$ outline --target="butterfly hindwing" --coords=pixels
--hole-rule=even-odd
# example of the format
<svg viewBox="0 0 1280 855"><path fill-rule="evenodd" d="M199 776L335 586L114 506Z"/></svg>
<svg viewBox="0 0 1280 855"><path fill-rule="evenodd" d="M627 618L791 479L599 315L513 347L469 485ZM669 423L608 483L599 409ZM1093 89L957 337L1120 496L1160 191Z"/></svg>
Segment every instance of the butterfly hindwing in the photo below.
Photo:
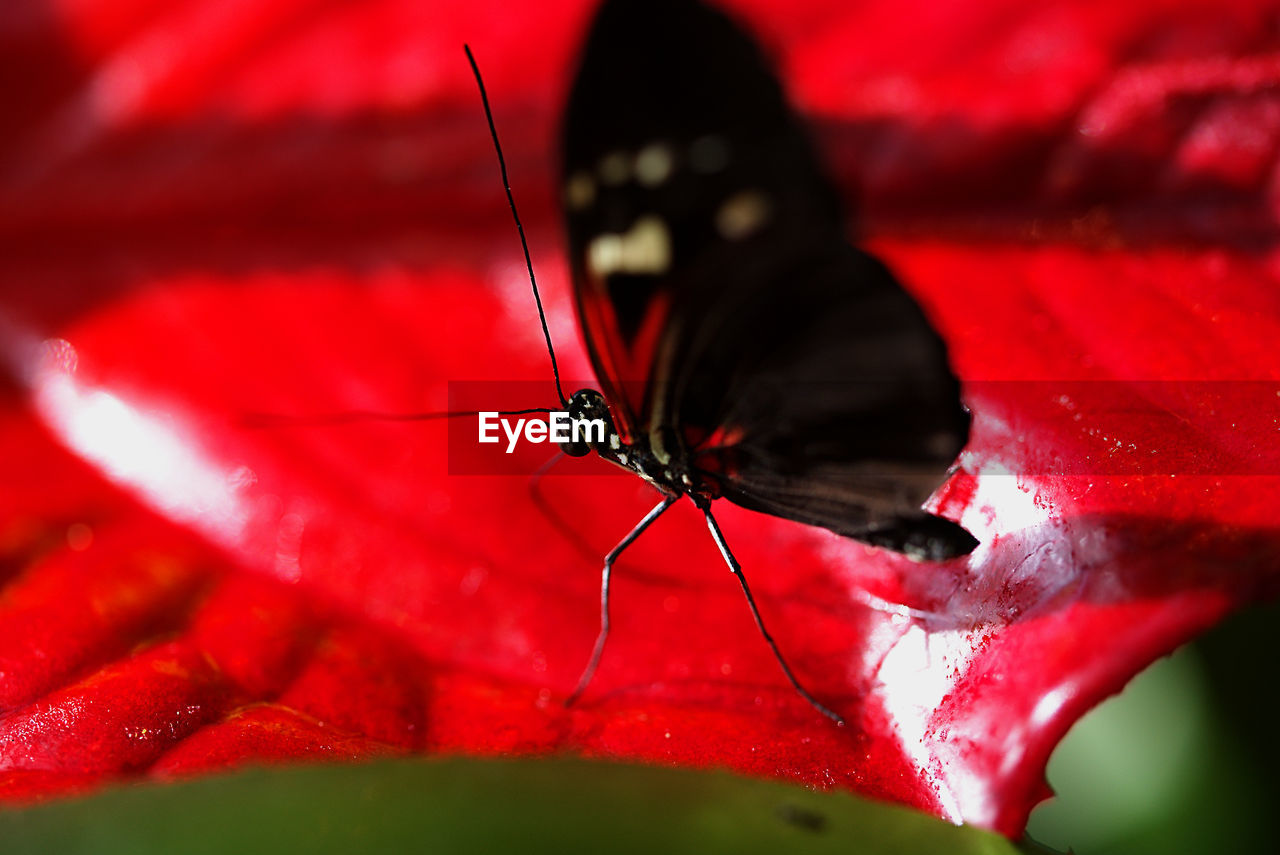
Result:
<svg viewBox="0 0 1280 855"><path fill-rule="evenodd" d="M646 436L660 455L679 454L708 484L735 503L880 544L937 558L969 550L973 539L957 525L922 514L920 504L941 481L967 436L968 420L941 341L919 308L880 262L849 245L838 195L760 50L728 17L693 0L606 0L592 25L564 121L564 193L575 294L593 362L625 442Z"/></svg>

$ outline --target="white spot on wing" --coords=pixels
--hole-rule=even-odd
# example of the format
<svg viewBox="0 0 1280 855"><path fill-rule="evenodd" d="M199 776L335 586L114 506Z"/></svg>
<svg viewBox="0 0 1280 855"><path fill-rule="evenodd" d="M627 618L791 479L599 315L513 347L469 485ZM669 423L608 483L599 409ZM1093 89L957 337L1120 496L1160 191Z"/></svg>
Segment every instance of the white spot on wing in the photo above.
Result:
<svg viewBox="0 0 1280 855"><path fill-rule="evenodd" d="M642 185L648 187L655 187L665 182L673 172L674 160L671 149L663 143L654 143L644 148L637 154L635 162L635 173L637 181Z"/></svg>
<svg viewBox="0 0 1280 855"><path fill-rule="evenodd" d="M573 174L567 181L564 188L564 198L566 206L572 211L579 211L588 207L594 202L596 194L596 186L594 181L588 173L579 171Z"/></svg>
<svg viewBox="0 0 1280 855"><path fill-rule="evenodd" d="M618 186L630 180L632 168L631 157L625 151L615 151L602 158L597 167L597 173L602 183L609 186Z"/></svg>
<svg viewBox="0 0 1280 855"><path fill-rule="evenodd" d="M653 214L637 219L627 232L620 234L602 234L591 241L587 248L587 264L590 271L598 277L603 278L616 273L645 274L655 275L664 273L669 269L671 261L671 241L669 232L663 220Z"/></svg>
<svg viewBox="0 0 1280 855"><path fill-rule="evenodd" d="M747 190L734 194L722 203L715 214L715 225L720 235L728 240L734 241L746 238L758 231L768 221L770 214L769 200L760 192L753 190Z"/></svg>

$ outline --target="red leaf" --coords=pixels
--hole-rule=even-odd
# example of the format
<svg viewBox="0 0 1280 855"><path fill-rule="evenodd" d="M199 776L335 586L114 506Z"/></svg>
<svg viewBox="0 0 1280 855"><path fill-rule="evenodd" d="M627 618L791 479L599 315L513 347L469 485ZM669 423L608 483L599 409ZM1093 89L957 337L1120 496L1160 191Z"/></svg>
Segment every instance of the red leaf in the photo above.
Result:
<svg viewBox="0 0 1280 855"><path fill-rule="evenodd" d="M578 708L563 709L595 635L599 559L653 502L636 479L581 476L547 479L549 500L583 543L569 538L534 505L523 478L449 476L445 426L435 423L246 429L240 414L444 409L450 380L545 381L541 399L493 402L525 407L553 400L545 354L460 43L471 41L486 72L568 377L589 377L568 303L553 197L550 139L586 5L428 7L416 1L115 3L24 4L0 12L0 72L20 96L2 106L0 201L1 339L27 390L3 398L0 512L0 795L11 800L72 791L120 774L185 775L255 759L365 757L386 752L577 753L734 769L884 797L1016 835L1042 795L1045 758L1074 719L1148 663L1244 603L1275 591L1280 302L1275 255L1280 58L1266 3L970 4L956 8L743 2L735 6L769 40L850 194L858 186L871 242L926 305L949 340L976 423L961 469L934 500L984 541L966 561L922 566L813 529L726 507L722 521L777 638L805 682L851 722L837 730L788 689L695 514L672 512L618 566L614 632L602 669ZM140 503L108 486L49 441L32 415Z"/></svg>

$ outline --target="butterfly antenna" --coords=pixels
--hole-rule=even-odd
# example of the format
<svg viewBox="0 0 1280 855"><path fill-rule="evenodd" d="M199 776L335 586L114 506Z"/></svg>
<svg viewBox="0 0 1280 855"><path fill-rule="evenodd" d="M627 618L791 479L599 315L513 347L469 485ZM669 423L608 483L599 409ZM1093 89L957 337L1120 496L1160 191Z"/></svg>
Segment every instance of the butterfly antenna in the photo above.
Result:
<svg viewBox="0 0 1280 855"><path fill-rule="evenodd" d="M509 180L507 170L482 76L468 44L463 46L477 84L500 168L502 182L519 236L533 293L552 366L557 393L562 406L567 408L568 402L562 390L558 366L541 298L534 271L524 229L517 210Z"/></svg>

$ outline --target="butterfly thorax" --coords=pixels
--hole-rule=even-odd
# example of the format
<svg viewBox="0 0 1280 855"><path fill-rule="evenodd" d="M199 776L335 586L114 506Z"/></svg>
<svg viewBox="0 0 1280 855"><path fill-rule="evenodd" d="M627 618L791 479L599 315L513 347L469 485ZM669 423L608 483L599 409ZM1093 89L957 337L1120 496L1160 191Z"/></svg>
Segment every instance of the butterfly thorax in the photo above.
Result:
<svg viewBox="0 0 1280 855"><path fill-rule="evenodd" d="M604 426L603 436L599 439L586 428L578 434L591 440L580 439L561 444L561 450L569 456L583 456L594 450L603 459L636 473L665 493L690 495L695 501L710 500L721 495L718 485L702 476L689 463L689 454L678 432L668 427L658 429L648 434L639 434L631 441L624 441L614 424L603 394L593 389L582 389L571 395L567 409L572 423L585 423L600 420Z"/></svg>

